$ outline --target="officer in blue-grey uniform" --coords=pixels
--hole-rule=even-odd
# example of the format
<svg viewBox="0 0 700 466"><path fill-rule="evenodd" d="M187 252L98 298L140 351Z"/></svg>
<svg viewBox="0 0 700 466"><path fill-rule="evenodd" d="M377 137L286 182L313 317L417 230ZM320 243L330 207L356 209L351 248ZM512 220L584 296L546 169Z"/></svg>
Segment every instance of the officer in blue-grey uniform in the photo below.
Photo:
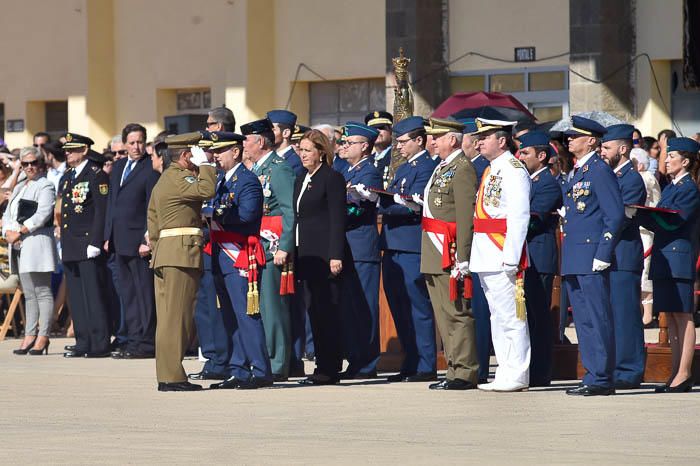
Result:
<svg viewBox="0 0 700 466"><path fill-rule="evenodd" d="M616 389L638 388L642 380L645 366L644 333L642 318L639 308L641 297L641 278L643 267L643 248L635 209L626 206L635 205L644 205L646 200L646 188L643 180L628 157L632 148L634 126L627 124L618 124L607 127L607 131L601 140L601 156L606 161L616 174L625 208L625 217L619 241L615 248L613 264L610 269L610 297L613 313L615 344L615 363L614 380Z"/></svg>
<svg viewBox="0 0 700 466"><path fill-rule="evenodd" d="M472 311L474 315L476 330L476 344L479 363L478 379L480 383L487 383L489 375L491 348L492 344L491 329L491 315L487 299L477 273L472 273ZM473 135L478 129L474 118L466 118L458 121L464 124L462 146L462 150L471 161L476 173L477 191L481 181L483 174L490 163L485 157L478 153L476 144L478 139Z"/></svg>
<svg viewBox="0 0 700 466"><path fill-rule="evenodd" d="M387 378L391 382L422 382L436 380L436 345L434 316L425 280L420 271L422 201L421 196L437 164L425 150L426 136L422 117L413 116L398 122L393 128L398 149L406 162L398 167L392 181L386 189L395 196L382 195L379 199L380 203L379 211L382 215L382 229L380 237L380 246L384 252L382 259L383 286L405 356L400 372Z"/></svg>
<svg viewBox="0 0 700 466"><path fill-rule="evenodd" d="M378 135L375 141L374 148L372 155L372 162L382 178L384 186L387 186L389 179L389 168L391 163L392 145L392 133L393 117L391 113L384 111L375 111L365 115L365 124L377 130Z"/></svg>
<svg viewBox="0 0 700 466"><path fill-rule="evenodd" d="M664 312L667 317L673 360L677 362L666 384L655 387L655 393L681 393L691 391L694 384L692 368L695 351L696 331L693 319L696 307L694 300L694 285L697 273L696 267L700 221L700 193L697 183L697 172L700 143L686 137L668 139L666 165L668 177L672 180L663 190L657 207L677 212L650 212L639 209L638 214L641 224L655 233L651 256L650 277L653 282L654 312Z"/></svg>
<svg viewBox="0 0 700 466"><path fill-rule="evenodd" d="M348 163L348 167L342 173L345 179L348 193L348 201L346 209L346 237L352 254L354 267L345 267L342 318L345 348L345 355L349 363L347 370L341 377L349 379L356 378L368 378L376 376L376 364L379 357L379 300L380 258L376 203L378 195L369 188L382 189L382 181L379 173L372 163L371 155L374 142L379 133L376 129L358 122L347 122L344 128L345 147L341 154Z"/></svg>
<svg viewBox="0 0 700 466"><path fill-rule="evenodd" d="M553 152L548 134L537 131L531 131L520 136L519 158L525 165L531 177L530 206L530 223L528 228L527 241L530 262L525 272L525 289L529 332L531 345L530 386L546 386L551 383L552 327L550 311L553 280L558 271L558 253L556 241L556 232L558 224L558 217L554 212L561 207L562 201L561 189L556 179L550 172L548 162Z"/></svg>
<svg viewBox="0 0 700 466"><path fill-rule="evenodd" d="M606 129L595 121L583 117L573 116L570 129L566 131L569 149L577 159L564 200L564 208L561 274L565 280L568 297L572 305L582 363L586 371L582 384L576 388L567 390L567 394L585 396L611 395L615 393L614 383L615 349L612 307L610 301L610 267L613 261L613 255L624 221L624 207L617 180L612 170L597 154L596 149Z"/></svg>
<svg viewBox="0 0 700 466"><path fill-rule="evenodd" d="M255 389L273 385L270 361L267 350L262 319L257 309L251 309L248 295L251 290L250 279L251 269L246 261L254 253L246 248L251 239L258 239L263 211L263 197L262 186L256 176L241 164L243 135L229 132L211 132L211 150L224 175L218 183L213 201L213 212L210 232L212 248L212 273L224 320L230 339L231 354L228 366L230 377L222 382L212 384L211 389ZM262 252L262 245L258 243L257 248Z"/></svg>
<svg viewBox="0 0 700 466"><path fill-rule="evenodd" d="M297 118L296 114L286 110L272 110L267 113L267 117L273 125L273 131L275 139L274 144L274 151L281 157L285 159L296 175L297 176L307 173L302 165L300 158L294 149L292 141L292 137L295 131Z"/></svg>

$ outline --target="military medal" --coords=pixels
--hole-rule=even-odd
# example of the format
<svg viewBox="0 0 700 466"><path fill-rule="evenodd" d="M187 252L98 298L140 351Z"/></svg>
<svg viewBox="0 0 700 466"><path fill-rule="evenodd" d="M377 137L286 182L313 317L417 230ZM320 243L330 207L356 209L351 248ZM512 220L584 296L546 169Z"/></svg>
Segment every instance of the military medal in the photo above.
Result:
<svg viewBox="0 0 700 466"><path fill-rule="evenodd" d="M271 190L267 187L263 189L263 193L264 197L270 197L271 195Z"/></svg>
<svg viewBox="0 0 700 466"><path fill-rule="evenodd" d="M441 197L436 197L434 200L434 205L437 207L441 207L442 205L442 201Z"/></svg>
<svg viewBox="0 0 700 466"><path fill-rule="evenodd" d="M402 193L404 193L404 187L407 180L405 179L407 178L403 178L401 182L400 191Z"/></svg>
<svg viewBox="0 0 700 466"><path fill-rule="evenodd" d="M586 204L582 201L578 201L576 205L576 208L578 212L582 212L585 210Z"/></svg>
<svg viewBox="0 0 700 466"><path fill-rule="evenodd" d="M82 213L84 209L82 205L80 204L79 204L74 207L74 209L75 213L79 213L78 214Z"/></svg>

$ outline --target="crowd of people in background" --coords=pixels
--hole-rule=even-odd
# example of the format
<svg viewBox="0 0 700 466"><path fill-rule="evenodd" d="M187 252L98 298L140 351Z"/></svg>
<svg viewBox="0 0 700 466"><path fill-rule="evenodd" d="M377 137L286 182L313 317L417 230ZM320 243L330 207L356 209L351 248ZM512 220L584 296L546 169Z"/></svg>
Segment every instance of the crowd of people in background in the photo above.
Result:
<svg viewBox="0 0 700 466"><path fill-rule="evenodd" d="M564 332L572 310L585 374L582 384L566 393L593 397L640 386L644 369L644 328L656 326L659 312L667 312L673 357L672 377L657 392L687 391L692 387L700 201L698 190L700 132L687 139L666 128L652 138L627 123L604 127L594 120L574 116L565 132L544 132L536 124L474 118L464 120L411 117L395 122L390 112L373 111L361 122L303 127L293 112L272 109L265 118L242 124L237 134L234 113L223 106L209 111L205 129L175 136L162 132L149 141L145 126L131 122L98 153L91 137L70 132L55 141L46 133L35 133L32 146L12 150L0 144L0 190L2 194L2 232L8 252L1 280L22 286L25 303L24 337L14 354L47 355L60 301L71 311L61 315L76 344L65 346L65 358L155 359L160 391L201 390L193 381L212 380L211 389L258 389L299 376L303 385L333 385L344 379L376 378L380 351L379 293L382 284L405 356L399 372L388 377L389 382L429 382L432 390L520 391L552 382L552 343L567 341ZM563 276L558 330L553 328L551 299L554 276ZM198 348L206 362L199 372L186 374L181 363L187 352ZM448 367L445 378L438 380L436 326ZM305 376L303 357L317 361L315 373ZM492 347L499 364L490 382L489 359Z"/></svg>

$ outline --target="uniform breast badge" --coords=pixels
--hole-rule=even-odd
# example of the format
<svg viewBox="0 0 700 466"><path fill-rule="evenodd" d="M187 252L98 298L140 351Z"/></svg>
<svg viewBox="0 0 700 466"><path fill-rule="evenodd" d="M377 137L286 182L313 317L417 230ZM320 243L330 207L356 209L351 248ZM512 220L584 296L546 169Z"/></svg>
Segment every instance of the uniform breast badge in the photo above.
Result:
<svg viewBox="0 0 700 466"><path fill-rule="evenodd" d="M443 203L441 197L436 197L433 202L436 208L437 207L441 207Z"/></svg>
<svg viewBox="0 0 700 466"><path fill-rule="evenodd" d="M584 212L586 207L586 206L585 202L581 201L580 201L576 203L576 208L578 212Z"/></svg>
<svg viewBox="0 0 700 466"><path fill-rule="evenodd" d="M500 198L502 190L502 177L493 175L491 175L485 187L484 192L484 203L491 206L495 207L499 207L500 203Z"/></svg>
<svg viewBox="0 0 700 466"><path fill-rule="evenodd" d="M87 195L89 191L89 182L82 182L77 184L72 188L71 195L71 200L73 204L77 204L79 205L84 203L86 199ZM82 206L80 206L81 210L82 212ZM76 213L79 213L76 209Z"/></svg>
<svg viewBox="0 0 700 466"><path fill-rule="evenodd" d="M99 191L101 195L107 195L108 193L108 184L100 184L99 187Z"/></svg>
<svg viewBox="0 0 700 466"><path fill-rule="evenodd" d="M79 214L83 212L84 210L83 206L79 204L74 207L74 209L75 213Z"/></svg>
<svg viewBox="0 0 700 466"><path fill-rule="evenodd" d="M187 176L183 179L185 179L185 181L191 184L193 184L196 180L197 179L193 176Z"/></svg>

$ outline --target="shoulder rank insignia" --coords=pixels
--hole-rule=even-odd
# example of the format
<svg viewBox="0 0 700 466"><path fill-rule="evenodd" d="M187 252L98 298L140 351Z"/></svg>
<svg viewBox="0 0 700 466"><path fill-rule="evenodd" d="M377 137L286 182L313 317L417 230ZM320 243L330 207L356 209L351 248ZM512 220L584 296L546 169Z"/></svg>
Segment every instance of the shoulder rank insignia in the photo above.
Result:
<svg viewBox="0 0 700 466"><path fill-rule="evenodd" d="M99 187L99 191L101 195L107 195L108 193L108 184L100 184Z"/></svg>
<svg viewBox="0 0 700 466"><path fill-rule="evenodd" d="M589 169L589 165L585 165L583 168L583 173L586 173Z"/></svg>
<svg viewBox="0 0 700 466"><path fill-rule="evenodd" d="M196 180L196 178L195 177L190 175L191 176L187 176L183 179L187 182L191 184L195 182Z"/></svg>
<svg viewBox="0 0 700 466"><path fill-rule="evenodd" d="M518 168L523 168L523 166L521 162L519 160L515 159L511 159L510 162L513 167Z"/></svg>
<svg viewBox="0 0 700 466"><path fill-rule="evenodd" d="M613 238L613 234L610 232L605 232L603 236L606 240L611 240Z"/></svg>

